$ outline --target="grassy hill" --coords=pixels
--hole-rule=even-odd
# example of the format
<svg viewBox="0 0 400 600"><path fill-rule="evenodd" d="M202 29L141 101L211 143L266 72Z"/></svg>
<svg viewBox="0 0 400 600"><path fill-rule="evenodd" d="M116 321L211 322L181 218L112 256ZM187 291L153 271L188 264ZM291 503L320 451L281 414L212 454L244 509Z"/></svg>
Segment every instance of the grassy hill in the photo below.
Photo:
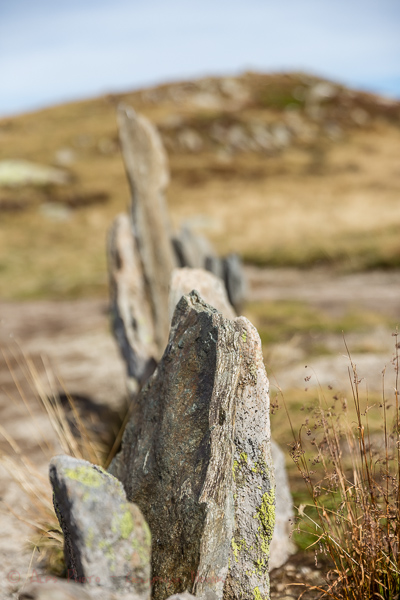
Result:
<svg viewBox="0 0 400 600"><path fill-rule="evenodd" d="M398 160L400 145L400 104L303 74L268 75L247 73L237 78L213 78L170 84L139 91L66 104L0 121L0 160L25 159L40 164L58 166L70 177L65 185L0 186L0 297L4 299L45 297L52 298L106 294L107 279L105 251L105 235L113 217L128 206L129 192L119 147L115 110L118 102L126 102L158 125L170 158L171 180L167 198L174 228L185 222L208 236L220 252L239 251L249 263L306 267L322 263L346 270L400 267L400 168Z"/></svg>

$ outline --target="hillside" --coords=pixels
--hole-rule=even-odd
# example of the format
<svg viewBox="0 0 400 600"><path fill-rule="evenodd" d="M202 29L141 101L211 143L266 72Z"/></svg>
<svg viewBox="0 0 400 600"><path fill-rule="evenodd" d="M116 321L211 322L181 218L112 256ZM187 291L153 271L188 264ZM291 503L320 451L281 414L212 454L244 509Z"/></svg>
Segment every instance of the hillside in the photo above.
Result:
<svg viewBox="0 0 400 600"><path fill-rule="evenodd" d="M303 74L268 75L247 73L237 78L211 78L165 85L154 88L52 107L38 112L0 121L0 161L22 159L60 168L65 181L60 183L0 186L0 297L4 299L77 297L106 294L107 279L105 253L105 234L114 215L126 209L129 193L118 143L115 109L119 102L125 102L150 118L160 130L169 155L171 172L168 200L173 227L186 223L208 236L220 252L239 251L248 262L272 266L298 266L327 265L346 271L400 266L400 242L398 236L400 221L400 168L398 160L400 145L400 104Z"/></svg>

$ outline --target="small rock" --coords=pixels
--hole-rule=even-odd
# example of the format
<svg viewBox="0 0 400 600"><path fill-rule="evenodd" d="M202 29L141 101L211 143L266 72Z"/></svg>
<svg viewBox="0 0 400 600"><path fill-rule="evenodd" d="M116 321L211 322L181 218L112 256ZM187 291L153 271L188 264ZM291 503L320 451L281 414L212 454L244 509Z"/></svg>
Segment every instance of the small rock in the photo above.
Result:
<svg viewBox="0 0 400 600"><path fill-rule="evenodd" d="M67 167L71 165L76 162L77 158L76 153L72 148L65 147L57 150L55 154L55 161L58 165L63 167Z"/></svg>
<svg viewBox="0 0 400 600"><path fill-rule="evenodd" d="M127 502L125 493L120 482L100 468L86 461L78 460L68 456L57 456L50 461L50 480L53 488L55 510L64 534L65 543L64 548L69 578L77 582L112 590L130 591L134 593L149 595L150 589L150 531L138 507Z"/></svg>

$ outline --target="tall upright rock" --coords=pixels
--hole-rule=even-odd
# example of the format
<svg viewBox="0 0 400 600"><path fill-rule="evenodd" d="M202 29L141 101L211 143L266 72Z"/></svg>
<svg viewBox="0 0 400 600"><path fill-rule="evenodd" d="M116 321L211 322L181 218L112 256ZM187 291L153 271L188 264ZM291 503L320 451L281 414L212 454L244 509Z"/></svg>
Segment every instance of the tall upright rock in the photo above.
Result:
<svg viewBox="0 0 400 600"><path fill-rule="evenodd" d="M168 286L172 269L177 266L173 248L166 204L164 194L169 181L167 158L161 139L156 129L144 116L136 114L132 108L121 105L118 109L118 118L120 137L125 167L131 190L131 214L133 229L142 263L145 280L148 287L154 320L156 340L161 355L168 337L169 328L168 315Z"/></svg>
<svg viewBox="0 0 400 600"><path fill-rule="evenodd" d="M124 435L121 451L113 461L110 470L123 483L128 498L140 507L152 531L152 570L153 596L155 600L165 600L169 595L187 590L199 596L206 594L217 599L258 600L269 598L268 560L275 516L275 497L273 467L271 458L268 383L263 362L260 339L254 327L243 317L230 320L202 300L196 292L181 298L174 313L169 342L157 369L136 400L131 418Z"/></svg>
<svg viewBox="0 0 400 600"><path fill-rule="evenodd" d="M108 261L111 317L113 331L126 366L130 390L134 391L142 385L155 370L158 351L155 341L155 332L151 307L144 279L142 266L132 231L131 221L127 215L120 214L115 219L110 229L108 240Z"/></svg>

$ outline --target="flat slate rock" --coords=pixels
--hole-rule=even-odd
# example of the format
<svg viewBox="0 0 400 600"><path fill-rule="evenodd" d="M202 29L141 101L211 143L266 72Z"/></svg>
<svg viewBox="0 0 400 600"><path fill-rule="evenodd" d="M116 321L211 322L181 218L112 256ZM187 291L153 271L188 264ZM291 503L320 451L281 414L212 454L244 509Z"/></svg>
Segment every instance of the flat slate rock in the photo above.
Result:
<svg viewBox="0 0 400 600"><path fill-rule="evenodd" d="M193 292L179 301L174 314L168 345L156 370L135 401L132 416L125 431L121 450L111 465L111 472L123 482L128 499L139 505L152 531L152 579L154 600L165 600L168 596L185 591L212 599L259 600L269 598L269 550L275 519L275 495L273 469L270 448L269 396L260 340L256 329L243 317L230 320L202 300L198 293Z"/></svg>
<svg viewBox="0 0 400 600"><path fill-rule="evenodd" d="M141 512L137 506L127 502L124 490L120 482L102 469L86 461L76 459L69 456L61 455L53 458L50 463L50 479L53 489L55 510L64 534L65 543L64 548L67 568L69 578L77 582L114 590L128 591L148 596L150 591L150 532Z"/></svg>

